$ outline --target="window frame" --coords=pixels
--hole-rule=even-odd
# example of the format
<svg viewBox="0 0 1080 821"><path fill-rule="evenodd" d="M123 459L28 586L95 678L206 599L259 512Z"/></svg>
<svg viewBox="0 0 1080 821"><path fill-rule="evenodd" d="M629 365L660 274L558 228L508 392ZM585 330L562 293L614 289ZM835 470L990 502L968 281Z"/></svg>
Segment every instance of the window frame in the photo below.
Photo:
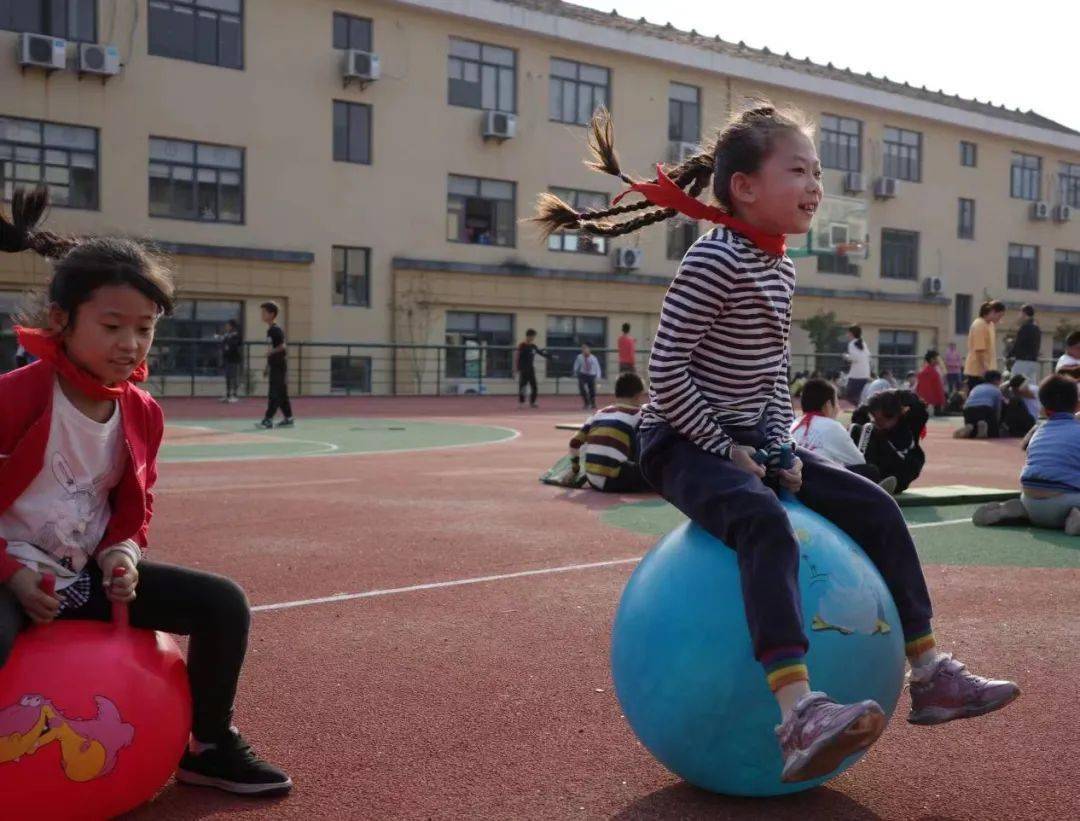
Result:
<svg viewBox="0 0 1080 821"><path fill-rule="evenodd" d="M675 81L669 81L668 106L668 142L677 142L698 144L701 139L702 105L702 91L701 87ZM685 119L684 108L696 108L696 119L697 127L696 132L691 138L682 134L682 127ZM675 98L672 93L676 87L694 90L696 97L696 102L691 102ZM677 129L680 135L674 135ZM676 118L678 122L678 130L676 126ZM677 119L675 115L677 110L678 114Z"/></svg>
<svg viewBox="0 0 1080 821"><path fill-rule="evenodd" d="M1042 200L1042 156L1013 151L1011 156L1010 169L1010 198L1034 202ZM1034 168L1028 164L1029 159L1035 161ZM1034 196L1030 196L1032 185L1034 183Z"/></svg>
<svg viewBox="0 0 1080 821"><path fill-rule="evenodd" d="M975 200L972 198L965 198L961 197L958 201L958 214L957 239L975 240L975 219L976 215ZM970 206L965 214L965 205Z"/></svg>
<svg viewBox="0 0 1080 821"><path fill-rule="evenodd" d="M1063 293L1080 294L1080 252L1066 249L1055 249L1055 278L1054 289L1055 293ZM1073 287L1062 287L1069 285ZM1063 255L1067 258L1062 259Z"/></svg>
<svg viewBox="0 0 1080 821"><path fill-rule="evenodd" d="M331 36L332 48L343 51L352 50L358 50L370 52L374 52L374 22L372 18L336 11L332 15L332 29ZM367 28L367 48L351 45L352 23L365 23ZM339 20L346 23L346 35L347 45L339 46L336 39L338 31L337 24Z"/></svg>
<svg viewBox="0 0 1080 821"><path fill-rule="evenodd" d="M88 37L76 35L72 37L70 15L66 14L68 10L65 3L65 23L63 32L58 32L52 18L52 3L47 0L32 0L37 6L42 25L33 29L18 27L13 6L17 0L12 1L10 22L0 18L0 30L22 33L28 33L61 38L73 43L98 43L98 18L100 9L98 0L80 0L80 2L89 3L91 7L91 25L92 31Z"/></svg>
<svg viewBox="0 0 1080 821"><path fill-rule="evenodd" d="M517 183L514 181L449 173L447 179L446 210L448 221L451 213L451 207L452 198L458 197L464 199L464 205L461 212L463 217L457 239L452 239L447 235L447 242L483 247L516 248L517 213L516 208ZM471 198L493 203L510 202L510 218L508 223L510 234L510 243L493 242L489 243L472 242L461 238L461 231L466 228L468 209L468 202ZM502 183L512 185L512 199L490 199L482 196L483 182ZM478 194L469 198L463 194L452 193L450 189L450 182L451 178L476 181ZM496 209L492 226L496 238L498 235L499 215Z"/></svg>
<svg viewBox="0 0 1080 821"><path fill-rule="evenodd" d="M891 126L885 126L882 143L883 149L883 176L920 184L922 180L922 160L923 136L922 132ZM905 135L915 135L916 141L914 145L904 141ZM911 170L912 154L914 154L914 176L905 176ZM894 132L896 139L890 139L890 132ZM895 152L891 151L890 147L895 148ZM890 173L890 165L892 171L897 173ZM898 173L903 170L905 174Z"/></svg>
<svg viewBox="0 0 1080 821"><path fill-rule="evenodd" d="M682 217L676 217L667 221L665 234L666 240L666 259L670 261L681 261L689 250L701 236L700 221ZM683 240L690 239L682 253L678 253L678 246L674 243L679 239ZM680 237L679 232L686 232Z"/></svg>
<svg viewBox="0 0 1080 821"><path fill-rule="evenodd" d="M190 376L194 370L195 376L224 378L220 344L215 342L214 335L219 332L226 319L200 319L198 310L201 303L222 303L234 305L238 309L233 317L238 324L242 340L245 340L245 300L208 297L193 297L179 300L172 316L160 319L151 353L153 370L161 376ZM169 324L212 331L210 335L175 334L161 333L161 327L169 328ZM176 345L177 351L172 351L173 343L158 340L175 340L188 343ZM187 305L191 305L191 318L182 316ZM184 365L175 364L183 359ZM194 364L190 359L194 355Z"/></svg>
<svg viewBox="0 0 1080 821"><path fill-rule="evenodd" d="M1060 203L1075 208L1080 208L1080 163L1069 163L1064 161L1059 163L1058 183Z"/></svg>
<svg viewBox="0 0 1080 821"><path fill-rule="evenodd" d="M821 113L819 151L822 168L858 173L862 173L862 152L863 122L855 118L827 113ZM856 129L855 134L842 130L843 126L854 122ZM847 163L851 158L852 149L854 149L855 159L854 167L849 167ZM826 134L835 135L827 151ZM835 128L828 128L827 119L835 122Z"/></svg>
<svg viewBox="0 0 1080 821"><path fill-rule="evenodd" d="M371 248L362 246L331 245L331 307L371 308ZM363 251L364 261L364 274L353 274L348 269L349 252ZM350 277L357 279L363 277L363 302L350 302L348 296L351 290L348 286ZM344 270L338 270L336 263L336 255L340 251L344 264ZM343 276L342 289L338 290L338 278L339 274ZM338 293L342 293L341 302L337 301Z"/></svg>
<svg viewBox="0 0 1080 821"><path fill-rule="evenodd" d="M364 165L373 165L373 108L372 104L334 99L332 109L332 158L334 162ZM367 151L366 159L353 159L348 156L351 143L352 119L351 114L354 109L361 109L366 110L366 117L367 131L365 140ZM346 132L345 137L345 157L339 156L337 140L337 114L340 106L344 107Z"/></svg>
<svg viewBox="0 0 1080 821"><path fill-rule="evenodd" d="M447 58L447 101L448 105L476 110L516 114L519 93L517 85L519 60L517 48L450 35L448 39ZM480 87L480 105L472 105L468 103L456 102L452 99L452 83L456 80L452 76L451 65L454 60L470 64L474 64L478 67L476 84ZM494 108L485 107L483 103L483 71L485 67L494 69L496 73L495 86L496 104ZM511 88L513 99L509 108L500 105L500 71L509 70L512 75ZM484 48L498 49L511 52L513 56L513 66L484 61ZM454 41L477 46L479 50L479 58L471 58L458 56L451 53ZM473 83L466 79L458 82Z"/></svg>
<svg viewBox="0 0 1080 821"><path fill-rule="evenodd" d="M363 394L371 394L373 382L373 357L369 355L355 355L351 353L331 354L330 359L330 375L329 390L331 394L341 394L350 395L354 393ZM345 360L347 368L356 367L352 364L358 361L363 363L365 379L361 383L359 387L354 387L351 383L339 384L335 385L335 362L339 362Z"/></svg>
<svg viewBox="0 0 1080 821"><path fill-rule="evenodd" d="M611 110L612 69L606 67L565 58L551 56L549 60L548 74L549 80L548 86L549 96L548 121L568 125L588 126L596 110L602 105ZM554 86L558 82L564 95L568 84L572 85L574 94L573 110L575 119L570 120L562 119L561 115L564 105L560 106L559 117L553 114L555 94ZM585 121L578 119L581 89L584 86L589 88L593 105ZM604 72L606 76L605 84L581 79L582 69L591 69ZM574 65L575 78L555 74L555 61ZM603 102L596 103L596 89L604 89Z"/></svg>
<svg viewBox="0 0 1080 821"><path fill-rule="evenodd" d="M148 139L190 144L193 148L194 163L190 164L181 162L172 162L148 158L148 217L156 219L169 219L207 224L240 225L247 225L246 184L246 147L216 143L208 143L179 138L168 137L157 134L150 134ZM150 181L149 166L156 164L167 164L171 167L178 166L191 167L193 175L195 216L190 217L171 215L155 214L151 212L153 201L150 191ZM204 219L198 215L199 187L198 173L200 169L211 169L217 172L224 170L235 171L239 174L240 204L241 216L239 221L216 219L212 220ZM241 160L239 169L224 168L219 166L203 166L198 163L198 149L201 146L239 150ZM219 195L221 183L219 179L216 184Z"/></svg>
<svg viewBox="0 0 1080 821"><path fill-rule="evenodd" d="M558 253L576 254L590 256L602 256L607 254L609 249L609 241L607 237L585 234L578 231L560 231L550 235L548 239L547 250ZM606 192L590 191L554 186L550 186L549 191L561 199L576 210L581 210L586 207L581 204L581 197L598 197L603 199L603 208L607 208L610 200L609 196ZM566 248L569 239L576 240L576 248ZM593 244L592 249L581 247L587 243Z"/></svg>
<svg viewBox="0 0 1080 821"><path fill-rule="evenodd" d="M445 310L443 321L445 346L444 351L443 374L446 379L511 379L513 375L515 350L514 345L516 321L516 314L497 311L469 310ZM482 373L473 376L468 374L467 344L470 340L478 344L481 354ZM481 317L496 317L500 319L509 319L509 331L486 331L481 328ZM473 327L468 330L456 329L450 330L450 315L469 316L473 318ZM485 334L493 335L497 333L506 334L507 343L495 343L481 338ZM461 335L461 343L455 343L450 341L451 334ZM460 349L460 364L456 354ZM455 372L450 372L453 363Z"/></svg>
<svg viewBox="0 0 1080 821"><path fill-rule="evenodd" d="M960 163L962 167L977 167L977 156L978 144L972 141L962 140L959 142L960 150ZM970 155L971 162L966 161Z"/></svg>
<svg viewBox="0 0 1080 821"><path fill-rule="evenodd" d="M881 260L880 277L884 278L908 281L919 281L919 270L920 232L903 229L881 228ZM891 257L888 251L889 247L898 245L897 240L901 238L912 239L911 253L912 267L912 275L900 275L888 272L886 267L887 261L895 261L895 256Z"/></svg>
<svg viewBox="0 0 1080 821"><path fill-rule="evenodd" d="M564 364L562 357L571 349L580 349L585 337L600 338L596 335L578 330L582 320L596 320L601 322L603 330L601 344L588 343L600 362L601 370L600 379L605 378L607 370L606 356L600 354L608 349L608 338L609 328L608 317L579 314L547 314L546 319L546 346L549 351L553 348L567 349L547 357L545 368L545 378L568 378L572 376L573 362L577 355L576 351ZM557 321L571 319L572 330L568 337L573 341L571 345L555 345L552 341L552 336L567 336L558 332L552 332L553 320Z"/></svg>
<svg viewBox="0 0 1080 821"><path fill-rule="evenodd" d="M0 145L12 145L12 166L35 163L19 163L16 157L18 146L39 150L41 159L36 163L46 177L48 167L63 167L71 170L71 154L91 154L89 150L80 150L62 146L48 146L45 141L46 126L53 126L59 128L73 128L92 132L94 139L94 147L93 152L95 177L92 207L86 207L57 202L52 202L51 207L90 211L100 211L102 178L101 161L101 132L99 128L85 125L29 118L0 115L0 121L11 121L34 124L39 128L40 140L37 144L16 141L4 135L0 136ZM62 151L68 154L66 166L46 163L48 151ZM11 181L12 191L21 182L29 182L14 176ZM4 196L3 188L0 186L0 201L10 202L10 198ZM35 182L49 185L47 179L43 178ZM0 163L9 161L0 157ZM69 176L69 199L71 185Z"/></svg>
<svg viewBox="0 0 1080 821"><path fill-rule="evenodd" d="M1008 246L1007 267L1007 279L1006 286L1008 290L1039 291L1039 276L1040 246L1009 242ZM1018 255L1013 253L1014 249L1033 250L1033 255L1029 256L1025 254ZM1025 262L1024 268L1029 270L1015 270L1014 260L1020 260ZM1029 285L1027 277L1032 279Z"/></svg>
<svg viewBox="0 0 1080 821"><path fill-rule="evenodd" d="M201 4L204 0L147 0L147 53L151 56L182 60L188 62L240 71L244 71L246 64L247 4L246 0L237 0L240 8L237 12L225 11ZM164 53L154 50L154 39L151 30L154 5L166 5L171 13L177 5L191 9L193 16L201 13L214 16L219 36L215 46L217 54L214 61L203 60L198 58L197 31L193 40L193 54L183 55ZM222 63L221 57L220 24L223 16L238 18L240 34L238 47L239 60L237 65Z"/></svg>
<svg viewBox="0 0 1080 821"><path fill-rule="evenodd" d="M892 371L894 375L900 378L909 371L917 370L918 330L907 329L880 328L878 332L878 364L879 372L888 369ZM886 335L891 335L891 341L887 344L895 352L883 353ZM901 335L910 336L910 345L900 340ZM904 367L899 367L897 363L904 363ZM897 351L902 345L903 352ZM906 351L910 348L910 353Z"/></svg>
<svg viewBox="0 0 1080 821"><path fill-rule="evenodd" d="M966 294L956 293L954 296L954 335L965 335L969 332L971 324L973 320L973 298L971 294Z"/></svg>

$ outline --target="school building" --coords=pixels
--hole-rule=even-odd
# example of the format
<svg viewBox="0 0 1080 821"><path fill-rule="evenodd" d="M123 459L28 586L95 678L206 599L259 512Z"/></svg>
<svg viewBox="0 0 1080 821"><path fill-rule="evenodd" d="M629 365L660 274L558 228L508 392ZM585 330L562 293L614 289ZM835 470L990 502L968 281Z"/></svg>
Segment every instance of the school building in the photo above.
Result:
<svg viewBox="0 0 1080 821"><path fill-rule="evenodd" d="M797 106L816 120L827 197L811 235L793 240L799 272L792 351L810 354L810 340L796 323L823 310L862 327L873 352L904 362L964 337L974 310L988 296L1037 306L1048 359L1054 330L1080 317L1080 133L1038 115L981 102L552 0L25 0L0 4L0 183L7 201L15 186L45 182L53 191L52 230L79 233L117 232L153 240L171 255L181 290L180 310L158 328L162 340L207 340L200 348L163 342L154 358L155 390L185 392L197 383L215 391L215 334L228 317L241 322L247 340L263 340L258 303L277 300L291 342L292 379L306 391L453 392L483 379L487 391L511 391L511 347L531 326L547 347L614 346L622 322L629 322L642 349L650 344L664 291L686 246L706 227L679 221L610 242L564 234L542 243L528 222L538 192L553 191L581 206L607 203L619 190L618 182L584 168L587 120L601 102L612 109L623 165L644 176L656 161L684 157L751 97ZM25 289L41 284L47 268L30 254L0 256L0 329L5 367L9 367L11 314ZM549 381L570 371L569 356L540 365ZM252 361L251 389L257 391L261 361Z"/></svg>

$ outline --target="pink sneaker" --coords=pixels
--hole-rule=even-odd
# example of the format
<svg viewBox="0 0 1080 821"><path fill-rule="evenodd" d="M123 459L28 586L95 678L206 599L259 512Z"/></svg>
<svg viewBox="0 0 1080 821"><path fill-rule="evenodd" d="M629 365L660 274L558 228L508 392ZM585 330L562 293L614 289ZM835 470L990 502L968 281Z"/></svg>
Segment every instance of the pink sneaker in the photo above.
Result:
<svg viewBox="0 0 1080 821"><path fill-rule="evenodd" d="M929 725L942 723L957 719L982 715L1000 709L1017 698L1021 692L1018 685L1010 681L986 679L968 672L966 666L948 654L942 654L932 671L924 679L916 680L913 676L910 682L911 708L908 720L912 724Z"/></svg>
<svg viewBox="0 0 1080 821"><path fill-rule="evenodd" d="M848 705L837 704L821 692L812 692L801 698L786 720L776 730L784 761L781 778L782 782L797 782L821 777L835 770L845 758L872 745L882 733L886 723L883 711L875 701L867 700Z"/></svg>

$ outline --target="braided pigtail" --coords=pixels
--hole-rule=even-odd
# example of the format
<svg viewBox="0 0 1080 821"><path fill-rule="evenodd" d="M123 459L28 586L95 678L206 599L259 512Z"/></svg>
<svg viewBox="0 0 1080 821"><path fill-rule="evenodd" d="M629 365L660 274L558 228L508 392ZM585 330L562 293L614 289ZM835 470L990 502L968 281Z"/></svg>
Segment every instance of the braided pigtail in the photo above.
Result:
<svg viewBox="0 0 1080 821"><path fill-rule="evenodd" d="M41 223L48 209L49 201L48 189L43 185L31 190L19 188L13 192L10 220L0 213L0 251L14 253L31 250L46 258L60 259L80 243L78 238L58 235L48 231L38 230L37 226Z"/></svg>

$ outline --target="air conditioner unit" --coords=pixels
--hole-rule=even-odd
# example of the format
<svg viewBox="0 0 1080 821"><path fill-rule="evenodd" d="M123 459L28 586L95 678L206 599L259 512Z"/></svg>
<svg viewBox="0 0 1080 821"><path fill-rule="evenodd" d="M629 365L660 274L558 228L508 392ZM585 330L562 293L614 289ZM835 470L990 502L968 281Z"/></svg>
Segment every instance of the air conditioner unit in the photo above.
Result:
<svg viewBox="0 0 1080 821"><path fill-rule="evenodd" d="M701 147L697 143L678 141L673 141L669 143L668 159L671 164L681 164L690 158L697 155L701 151Z"/></svg>
<svg viewBox="0 0 1080 821"><path fill-rule="evenodd" d="M48 72L65 69L67 60L67 41L61 38L29 33L20 33L18 41L19 64L24 68L29 67L45 68Z"/></svg>
<svg viewBox="0 0 1080 821"><path fill-rule="evenodd" d="M380 61L378 55L373 53L355 49L344 51L343 68L343 77L347 83L354 80L364 84L378 80L381 75Z"/></svg>
<svg viewBox="0 0 1080 821"><path fill-rule="evenodd" d="M121 65L118 48L112 45L103 45L87 43L81 43L79 46L78 59L79 57L78 70L80 74L95 74L106 78L120 73Z"/></svg>
<svg viewBox="0 0 1080 821"><path fill-rule="evenodd" d="M1044 201L1038 201L1032 203L1030 207L1030 219L1036 221L1046 220L1049 216L1050 212L1050 208L1048 203Z"/></svg>
<svg viewBox="0 0 1080 821"><path fill-rule="evenodd" d="M642 249L633 247L623 247L615 249L615 266L618 270L625 271L631 271L638 270L641 266L643 262L643 253Z"/></svg>
<svg viewBox="0 0 1080 821"><path fill-rule="evenodd" d="M1070 221L1071 217L1071 207L1066 204L1060 204L1053 209L1053 219L1057 222L1062 223Z"/></svg>
<svg viewBox="0 0 1080 821"><path fill-rule="evenodd" d="M879 199L888 199L897 196L900 181L896 178L886 177L880 177L875 181L874 188L874 196Z"/></svg>
<svg viewBox="0 0 1080 821"><path fill-rule="evenodd" d="M944 290L944 283L941 277L932 276L923 279L923 293L928 296L937 296L942 294Z"/></svg>
<svg viewBox="0 0 1080 821"><path fill-rule="evenodd" d="M492 139L502 141L514 138L516 134L516 115L510 113L497 111L484 111L482 122L482 135L485 140Z"/></svg>
<svg viewBox="0 0 1080 821"><path fill-rule="evenodd" d="M866 187L864 176L858 172L848 172L844 175L843 182L843 188L845 193L856 194L864 192Z"/></svg>

